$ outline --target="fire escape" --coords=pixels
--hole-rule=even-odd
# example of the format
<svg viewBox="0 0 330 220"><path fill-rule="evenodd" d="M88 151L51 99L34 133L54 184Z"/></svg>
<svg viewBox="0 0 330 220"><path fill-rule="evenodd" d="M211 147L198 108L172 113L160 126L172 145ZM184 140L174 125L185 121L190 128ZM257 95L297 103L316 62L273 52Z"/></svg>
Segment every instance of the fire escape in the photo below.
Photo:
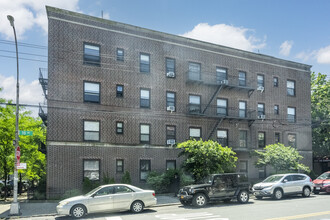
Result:
<svg viewBox="0 0 330 220"><path fill-rule="evenodd" d="M220 69L215 73L205 73L201 74L200 69L196 68L192 68L187 72L186 79L186 84L204 85L214 88L214 92L205 104L198 103L198 101L194 103L189 101L187 112L188 115L196 115L202 117L214 118L214 124L208 132L208 139L212 139L214 133L224 120L235 121L233 122L239 123L240 121L244 121L248 123L249 127L252 125L257 118L257 114L255 110L246 109L246 103L245 108L241 109L240 107L236 108L228 108L228 101L225 106L221 106L212 104L221 92L221 91L226 90L238 91L244 93L246 93L249 98L255 90L251 85L251 83L247 82L243 74L237 77L228 76L226 69ZM205 100L205 97L202 98Z"/></svg>
<svg viewBox="0 0 330 220"><path fill-rule="evenodd" d="M42 87L44 94L44 95L47 100L48 90L48 70L45 68L39 68L39 81ZM43 108L41 104L39 102L39 116L42 120L47 127L47 108Z"/></svg>

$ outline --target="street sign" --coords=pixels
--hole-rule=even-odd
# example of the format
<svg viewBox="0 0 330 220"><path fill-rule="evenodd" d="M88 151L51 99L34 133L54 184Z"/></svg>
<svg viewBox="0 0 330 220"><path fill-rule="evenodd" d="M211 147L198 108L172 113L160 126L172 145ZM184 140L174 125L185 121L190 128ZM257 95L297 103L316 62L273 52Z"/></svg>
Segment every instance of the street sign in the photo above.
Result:
<svg viewBox="0 0 330 220"><path fill-rule="evenodd" d="M17 165L17 169L26 169L27 166L26 163L21 163Z"/></svg>
<svg viewBox="0 0 330 220"><path fill-rule="evenodd" d="M19 135L26 136L33 136L33 131L21 131L20 129L19 134Z"/></svg>
<svg viewBox="0 0 330 220"><path fill-rule="evenodd" d="M16 150L16 157L19 162L20 159L20 155L21 157L20 152L20 147L18 146Z"/></svg>

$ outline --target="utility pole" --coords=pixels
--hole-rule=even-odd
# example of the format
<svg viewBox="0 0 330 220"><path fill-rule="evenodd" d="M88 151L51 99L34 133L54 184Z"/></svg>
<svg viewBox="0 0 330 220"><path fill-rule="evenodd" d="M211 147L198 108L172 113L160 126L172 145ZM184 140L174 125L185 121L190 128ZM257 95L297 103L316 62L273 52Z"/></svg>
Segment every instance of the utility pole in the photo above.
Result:
<svg viewBox="0 0 330 220"><path fill-rule="evenodd" d="M11 205L10 211L10 215L19 215L19 211L20 209L19 204L17 200L18 178L18 174L17 167L18 159L16 155L17 149L19 145L19 95L19 68L18 49L17 40L15 27L14 22L14 17L10 15L7 15L7 19L9 20L10 24L13 28L15 40L16 49L17 69L17 81L16 100L16 120L15 139L15 151L14 155L15 160L14 167L14 200Z"/></svg>

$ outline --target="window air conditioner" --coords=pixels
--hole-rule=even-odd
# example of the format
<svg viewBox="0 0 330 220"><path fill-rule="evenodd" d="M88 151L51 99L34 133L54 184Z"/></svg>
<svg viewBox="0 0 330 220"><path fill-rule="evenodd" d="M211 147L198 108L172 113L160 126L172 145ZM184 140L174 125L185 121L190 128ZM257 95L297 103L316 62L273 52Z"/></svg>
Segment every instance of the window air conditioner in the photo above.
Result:
<svg viewBox="0 0 330 220"><path fill-rule="evenodd" d="M260 119L264 120L265 119L265 115L260 115L259 114L258 119Z"/></svg>
<svg viewBox="0 0 330 220"><path fill-rule="evenodd" d="M258 86L257 91L259 91L263 92L264 91L264 87L262 86Z"/></svg>
<svg viewBox="0 0 330 220"><path fill-rule="evenodd" d="M175 111L175 106L168 106L167 109L167 111L171 111L171 112Z"/></svg>
<svg viewBox="0 0 330 220"><path fill-rule="evenodd" d="M175 139L168 139L167 141L167 145L174 145L175 143Z"/></svg>
<svg viewBox="0 0 330 220"><path fill-rule="evenodd" d="M174 78L175 77L175 73L173 72L167 72L166 75L168 77Z"/></svg>
<svg viewBox="0 0 330 220"><path fill-rule="evenodd" d="M228 80L222 80L221 79L220 84L228 85Z"/></svg>

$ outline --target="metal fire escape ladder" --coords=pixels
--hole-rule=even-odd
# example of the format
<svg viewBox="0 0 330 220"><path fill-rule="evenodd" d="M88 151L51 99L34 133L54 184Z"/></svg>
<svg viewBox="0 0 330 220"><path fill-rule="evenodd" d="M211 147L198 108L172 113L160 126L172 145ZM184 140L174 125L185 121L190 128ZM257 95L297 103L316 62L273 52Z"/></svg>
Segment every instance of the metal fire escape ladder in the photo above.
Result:
<svg viewBox="0 0 330 220"><path fill-rule="evenodd" d="M210 139L217 128L220 123L221 125L221 123L224 119L224 117L222 117L218 119L215 124L209 135L207 140L211 140Z"/></svg>
<svg viewBox="0 0 330 220"><path fill-rule="evenodd" d="M47 70L48 69L43 68L39 68L39 81L41 85L46 99L47 99L48 89L48 80L47 75L48 77Z"/></svg>
<svg viewBox="0 0 330 220"><path fill-rule="evenodd" d="M217 88L217 89L206 106L202 112L202 114L205 114L206 111L214 99L219 93L221 90L223 86L221 83Z"/></svg>

